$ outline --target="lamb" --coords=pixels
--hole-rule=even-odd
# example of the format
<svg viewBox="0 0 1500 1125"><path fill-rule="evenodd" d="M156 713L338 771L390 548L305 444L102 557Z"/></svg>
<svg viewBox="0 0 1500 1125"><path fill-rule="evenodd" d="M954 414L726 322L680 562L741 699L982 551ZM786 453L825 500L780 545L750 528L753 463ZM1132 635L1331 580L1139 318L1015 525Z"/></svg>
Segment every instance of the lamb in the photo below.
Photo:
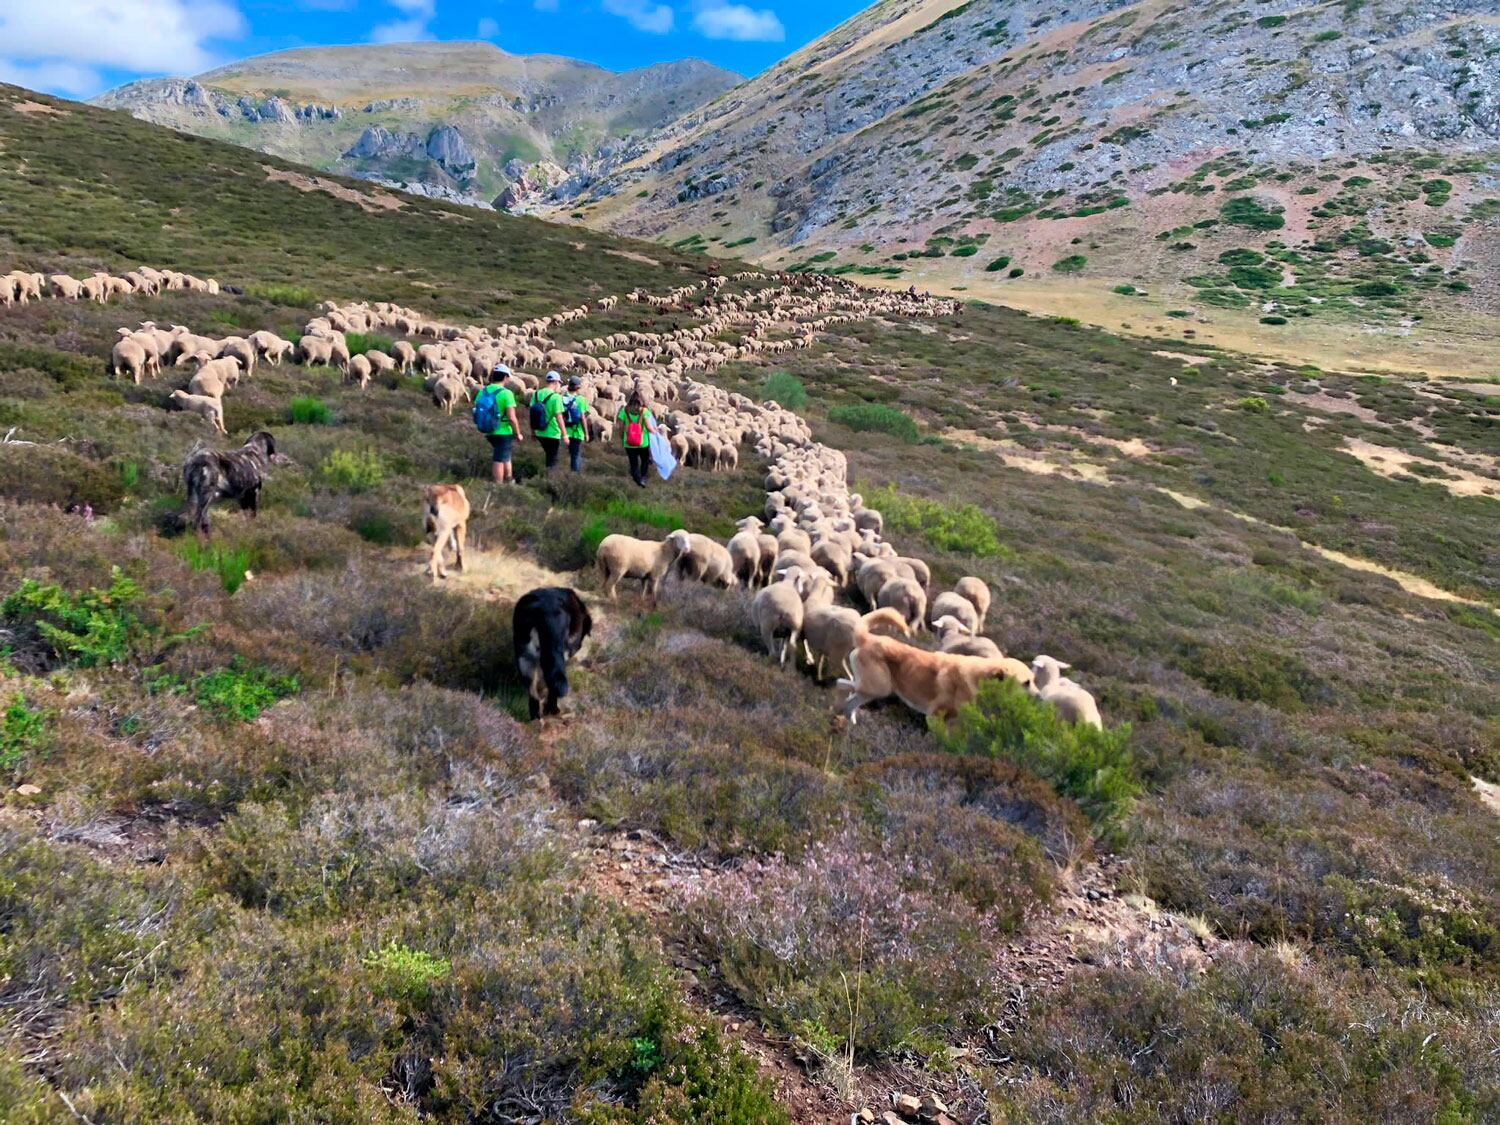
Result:
<svg viewBox="0 0 1500 1125"><path fill-rule="evenodd" d="M826 669L831 668L838 674L849 675L848 658L863 636L879 627L885 627L904 636L910 636L909 626L897 611L890 609L878 609L862 616L854 610L843 607L828 606L805 611L803 643L807 662L813 666L816 681L823 682Z"/></svg>
<svg viewBox="0 0 1500 1125"><path fill-rule="evenodd" d="M615 601L617 586L623 578L641 579L644 593L654 606L662 580L675 562L683 555L692 553L692 543L688 532L680 529L671 533L661 542L646 541L619 534L607 535L598 548L596 561L604 580L604 594Z"/></svg>
<svg viewBox="0 0 1500 1125"><path fill-rule="evenodd" d="M991 602L991 592L988 585L979 578L968 576L960 579L954 586L954 592L967 599L974 607L978 615L978 622L975 632L979 632L984 628Z"/></svg>
<svg viewBox="0 0 1500 1125"><path fill-rule="evenodd" d="M968 599L955 592L942 592L932 599L929 611L929 620L935 627L938 619L949 618L959 621L970 634L976 634L980 631L979 616L976 608Z"/></svg>
<svg viewBox="0 0 1500 1125"><path fill-rule="evenodd" d="M805 611L803 596L808 581L801 568L793 567L785 573L780 581L775 582L758 592L752 601L750 609L751 617L769 653L777 658L783 667L789 651L794 651L803 626ZM781 641L778 653L777 639Z"/></svg>
<svg viewBox="0 0 1500 1125"><path fill-rule="evenodd" d="M726 548L708 537L690 532L691 552L678 560L677 571L679 577L698 581L704 584L730 590L736 585L738 578L732 556Z"/></svg>
<svg viewBox="0 0 1500 1125"><path fill-rule="evenodd" d="M927 603L925 591L914 579L903 577L890 578L880 589L875 600L875 608L895 608L915 631L925 627Z"/></svg>
<svg viewBox="0 0 1500 1125"><path fill-rule="evenodd" d="M1060 674L1071 666L1046 655L1039 655L1032 662L1033 681L1031 691L1035 697L1052 704L1061 718L1068 722L1103 729L1102 720L1094 697L1077 683Z"/></svg>
<svg viewBox="0 0 1500 1125"><path fill-rule="evenodd" d="M228 435L224 422L222 402L220 398L203 395L190 394L181 390L175 390L169 396L169 403L174 409L196 413L208 419L218 433Z"/></svg>

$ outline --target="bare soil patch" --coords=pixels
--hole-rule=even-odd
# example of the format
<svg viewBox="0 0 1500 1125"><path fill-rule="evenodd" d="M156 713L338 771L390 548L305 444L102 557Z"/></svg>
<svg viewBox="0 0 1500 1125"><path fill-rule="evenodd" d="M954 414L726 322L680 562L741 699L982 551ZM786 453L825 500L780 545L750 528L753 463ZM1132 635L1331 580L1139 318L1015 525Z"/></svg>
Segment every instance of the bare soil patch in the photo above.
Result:
<svg viewBox="0 0 1500 1125"><path fill-rule="evenodd" d="M1486 496L1500 499L1500 481L1477 473L1442 462L1420 457L1395 448L1379 445L1359 439L1346 437L1342 447L1343 451L1353 456L1373 472L1388 478L1412 474L1414 465L1441 472L1442 476L1419 475L1424 482L1444 487L1455 496Z"/></svg>
<svg viewBox="0 0 1500 1125"><path fill-rule="evenodd" d="M28 100L14 103L10 106L14 111L25 114L34 115L67 116L69 112L43 103Z"/></svg>
<svg viewBox="0 0 1500 1125"><path fill-rule="evenodd" d="M269 165L260 165L269 181L288 184L304 192L323 191L338 199L356 204L366 211L371 213L400 210L406 205L397 197L378 189L368 193L358 191L335 181L300 173L284 171Z"/></svg>
<svg viewBox="0 0 1500 1125"><path fill-rule="evenodd" d="M660 262L646 255L631 251L612 249L605 249L604 253L655 267L660 267Z"/></svg>

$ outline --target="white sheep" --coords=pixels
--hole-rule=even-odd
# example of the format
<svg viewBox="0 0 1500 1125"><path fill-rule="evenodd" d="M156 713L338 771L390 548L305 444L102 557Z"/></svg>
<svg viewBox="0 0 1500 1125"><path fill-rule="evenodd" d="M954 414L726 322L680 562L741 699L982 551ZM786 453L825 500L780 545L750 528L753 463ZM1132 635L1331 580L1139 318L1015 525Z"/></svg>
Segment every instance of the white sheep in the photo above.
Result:
<svg viewBox="0 0 1500 1125"><path fill-rule="evenodd" d="M347 382L356 383L362 389L367 388L372 372L372 366L370 360L363 354L351 356L349 363L349 369L347 377Z"/></svg>
<svg viewBox="0 0 1500 1125"><path fill-rule="evenodd" d="M1053 704L1060 717L1069 722L1102 729L1103 725L1096 702L1091 694L1075 682L1060 673L1071 666L1046 655L1039 655L1032 662L1033 677L1032 694L1042 700Z"/></svg>
<svg viewBox="0 0 1500 1125"><path fill-rule="evenodd" d="M738 577L732 556L728 549L707 536L690 532L691 551L680 558L676 567L679 577L696 581L723 589L733 588L737 583Z"/></svg>
<svg viewBox="0 0 1500 1125"><path fill-rule="evenodd" d="M875 600L875 608L894 608L900 613L914 631L925 627L927 603L925 591L914 579L902 576L891 579L880 588Z"/></svg>
<svg viewBox="0 0 1500 1125"><path fill-rule="evenodd" d="M876 610L862 616L855 610L834 605L805 610L803 625L803 644L807 661L814 669L816 679L821 682L830 667L836 675L849 675L848 658L857 645L862 634L882 627L909 637L909 627L898 611L889 608Z"/></svg>
<svg viewBox="0 0 1500 1125"><path fill-rule="evenodd" d="M605 595L614 601L619 582L627 577L642 580L644 593L654 605L661 582L672 566L682 555L692 553L692 544L688 532L680 529L671 533L661 542L647 541L620 534L609 535L601 542L596 555L596 562L603 577Z"/></svg>
<svg viewBox="0 0 1500 1125"><path fill-rule="evenodd" d="M974 635L964 623L953 617L943 616L933 622L933 628L939 638L939 651L952 654L973 656L989 659L1001 659L1004 655L999 646L988 637Z"/></svg>
<svg viewBox="0 0 1500 1125"><path fill-rule="evenodd" d="M966 576L958 580L954 587L954 592L967 599L974 607L978 615L978 624L975 632L979 632L984 628L992 601L991 589L984 581L976 577Z"/></svg>
<svg viewBox="0 0 1500 1125"><path fill-rule="evenodd" d="M977 634L980 630L980 621L977 609L969 599L955 592L941 592L931 600L928 616L935 629L938 619L952 618L962 623L970 634Z"/></svg>
<svg viewBox="0 0 1500 1125"><path fill-rule="evenodd" d="M758 592L752 601L750 609L751 617L769 653L784 667L789 650L794 652L803 626L805 611L803 597L807 584L807 578L802 568L792 567L777 581Z"/></svg>
<svg viewBox="0 0 1500 1125"><path fill-rule="evenodd" d="M135 384L139 385L147 371L148 361L147 353L140 343L130 338L120 338L113 346L107 372L113 377L129 376Z"/></svg>
<svg viewBox="0 0 1500 1125"><path fill-rule="evenodd" d="M169 403L174 409L196 413L208 419L219 434L227 434L224 419L221 399L207 396L190 394L181 390L175 390L169 396Z"/></svg>

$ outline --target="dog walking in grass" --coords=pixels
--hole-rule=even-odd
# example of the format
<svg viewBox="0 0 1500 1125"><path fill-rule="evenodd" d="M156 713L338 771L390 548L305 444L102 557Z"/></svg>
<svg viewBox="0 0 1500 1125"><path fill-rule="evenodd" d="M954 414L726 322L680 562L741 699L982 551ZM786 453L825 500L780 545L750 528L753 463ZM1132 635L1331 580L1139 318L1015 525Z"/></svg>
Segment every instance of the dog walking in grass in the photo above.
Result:
<svg viewBox="0 0 1500 1125"><path fill-rule="evenodd" d="M253 517L257 514L260 491L268 479L269 467L276 455L275 440L270 433L262 431L255 434L238 450L223 452L205 448L194 450L184 463L183 477L188 499L186 522L201 537L206 538L210 531L210 507L221 499L235 500Z"/></svg>
<svg viewBox="0 0 1500 1125"><path fill-rule="evenodd" d="M591 632L593 624L589 611L575 591L560 586L530 591L516 604L513 620L513 636L517 669L528 690L530 718L534 719L559 714L559 703L570 691L567 675L567 663L579 650Z"/></svg>

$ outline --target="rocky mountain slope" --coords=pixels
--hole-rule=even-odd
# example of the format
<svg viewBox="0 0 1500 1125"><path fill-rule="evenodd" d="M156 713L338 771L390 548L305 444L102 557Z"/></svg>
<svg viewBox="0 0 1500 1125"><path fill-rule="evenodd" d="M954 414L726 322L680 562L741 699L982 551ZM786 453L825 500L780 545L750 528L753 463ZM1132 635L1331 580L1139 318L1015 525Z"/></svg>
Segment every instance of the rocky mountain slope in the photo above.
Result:
<svg viewBox="0 0 1500 1125"><path fill-rule="evenodd" d="M319 168L388 182L425 194L487 204L511 188L510 205L618 153L635 151L632 142L735 85L737 75L694 59L619 73L557 56L514 56L485 43L421 43L295 50L250 59L194 77L136 81L99 97L96 104L126 110L142 120L244 145Z"/></svg>
<svg viewBox="0 0 1500 1125"><path fill-rule="evenodd" d="M1155 0L1001 3L997 0L886 0L750 82L663 130L649 151L565 189L552 212L582 212L590 224L791 266L834 270L987 294L1042 294L1065 306L1084 286L1090 301L1137 320L1168 310L1180 320L1202 315L1264 323L1352 314L1393 339L1410 334L1425 310L1494 309L1500 290L1493 264L1500 252L1500 16L1480 0L1343 0L1328 3Z"/></svg>

